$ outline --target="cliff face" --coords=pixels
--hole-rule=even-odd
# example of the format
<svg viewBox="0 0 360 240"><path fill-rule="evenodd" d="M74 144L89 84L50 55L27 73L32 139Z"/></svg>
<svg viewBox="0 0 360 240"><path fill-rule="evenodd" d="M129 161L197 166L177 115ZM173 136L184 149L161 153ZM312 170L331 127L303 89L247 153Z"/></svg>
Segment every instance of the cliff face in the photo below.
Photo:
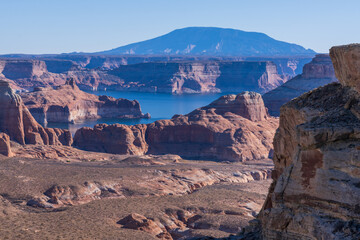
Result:
<svg viewBox="0 0 360 240"><path fill-rule="evenodd" d="M102 90L107 89L127 91L162 92L181 94L182 93L196 93L237 91L239 92L247 90L261 92L266 92L280 85L288 79L287 74L281 75L277 74L277 66L271 61L237 61L231 60L227 61L206 59L202 60L192 59L185 61L180 58L167 63L167 58L161 57L165 62L146 62L147 61L154 61L158 58L124 58L82 57L73 57L74 61L55 59L34 60L30 59L17 60L13 59L0 60L0 79L12 82L17 88L31 90L37 87L62 86L68 78L74 78L82 90ZM131 62L145 61L146 63L131 64Z"/></svg>
<svg viewBox="0 0 360 240"><path fill-rule="evenodd" d="M74 145L85 150L124 154L177 154L183 157L197 159L214 159L222 161L244 161L268 158L272 148L271 142L278 124L278 120L269 116L260 95L256 93L246 92L238 95L228 95L224 96L205 107L197 109L186 115L177 115L169 120L161 120L150 124L130 126L117 124L109 126L105 124L97 125L93 128L82 128L77 131L74 138Z"/></svg>
<svg viewBox="0 0 360 240"><path fill-rule="evenodd" d="M337 81L335 75L333 66L331 60L329 56L324 54L319 54L309 63L304 65L303 69L303 73L288 81L282 85L264 94L263 97L266 106L269 110L270 114L275 116L279 116L280 108L282 105L294 98L297 97L306 92L329 83Z"/></svg>
<svg viewBox="0 0 360 240"><path fill-rule="evenodd" d="M265 92L280 85L285 81L277 72L276 65L271 62L170 62L166 63L149 63L128 65L122 66L109 72L109 73L117 76L125 82L116 88L119 90L132 90L141 91L143 90L157 92L184 93L216 92L241 91L247 90L261 92Z"/></svg>
<svg viewBox="0 0 360 240"><path fill-rule="evenodd" d="M132 101L125 99L117 99L105 96L98 96L81 91L76 84L74 78L67 81L65 85L55 88L37 88L34 92L26 93L22 93L22 97L25 104L31 113L38 122L45 124L48 122L74 122L85 119L94 119L103 117L114 118L142 118L150 115L145 116L141 111L140 105L136 100Z"/></svg>
<svg viewBox="0 0 360 240"><path fill-rule="evenodd" d="M20 89L32 90L37 87L42 87L57 86L65 84L66 80L71 77L75 79L80 83L80 87L84 89L91 90L98 89L99 85L104 86L103 89L110 85L120 84L121 80L114 76L106 74L104 71L91 69L84 69L72 61L64 60L44 60L24 59L20 60L14 59L2 59L0 62L0 80L4 80L13 83L13 85Z"/></svg>
<svg viewBox="0 0 360 240"><path fill-rule="evenodd" d="M360 178L360 157L359 153L360 145L360 95L357 85L360 81L359 74L360 65L358 60L360 56L360 44L347 46L333 47L330 52L334 65L336 74L341 84L334 83L309 92L289 102L281 108L280 119L280 125L274 139L274 159L275 169L272 174L273 182L269 190L268 197L258 218L261 221L263 239L360 239L360 190L359 186Z"/></svg>
<svg viewBox="0 0 360 240"><path fill-rule="evenodd" d="M21 144L34 144L57 145L72 145L72 137L69 131L65 130L47 128L43 128L33 117L29 111L25 106L20 96L14 93L8 82L2 81L0 79L0 132L4 132L9 136L11 140L16 141Z"/></svg>

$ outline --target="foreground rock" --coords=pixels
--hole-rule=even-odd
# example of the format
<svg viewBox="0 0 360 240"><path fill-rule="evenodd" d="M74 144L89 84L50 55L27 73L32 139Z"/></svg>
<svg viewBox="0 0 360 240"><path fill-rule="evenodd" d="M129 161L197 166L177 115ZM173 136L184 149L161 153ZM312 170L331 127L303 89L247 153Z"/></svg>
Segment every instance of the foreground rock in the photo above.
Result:
<svg viewBox="0 0 360 240"><path fill-rule="evenodd" d="M75 83L75 79L72 78L67 81L65 85L55 88L50 87L46 88L38 88L33 92L21 94L24 102L36 120L44 125L48 122L64 122L68 123L86 119L94 119L103 117L110 118L137 118L150 117L149 113L145 115L141 112L140 104L136 100L132 101L125 99L117 99L106 96L98 96L81 91Z"/></svg>
<svg viewBox="0 0 360 240"><path fill-rule="evenodd" d="M10 144L10 138L7 134L3 133L0 133L0 154L5 155L3 156L9 157L13 156L13 155Z"/></svg>
<svg viewBox="0 0 360 240"><path fill-rule="evenodd" d="M72 143L72 137L69 131L60 129L44 128L35 120L24 104L20 96L14 93L8 82L0 80L0 131L9 135L10 139L21 144L34 144L57 145L65 145L70 146Z"/></svg>
<svg viewBox="0 0 360 240"><path fill-rule="evenodd" d="M291 79L282 85L264 94L263 97L266 106L269 110L269 113L274 116L279 116L280 112L280 107L284 104L292 99L297 97L304 93L321 86L337 81L335 75L333 66L331 60L328 55L324 54L319 54L314 57L310 63L304 65L302 74L295 77Z"/></svg>
<svg viewBox="0 0 360 240"><path fill-rule="evenodd" d="M259 216L264 239L360 239L360 189L359 185L360 179L360 96L358 86L360 81L359 72L360 45L333 47L330 52L334 65L336 74L341 84L334 83L307 93L281 107L280 126L274 139L274 159L275 169L272 176L273 180L267 199Z"/></svg>
<svg viewBox="0 0 360 240"><path fill-rule="evenodd" d="M186 158L200 159L213 159L225 161L244 161L269 158L272 148L272 139L278 124L278 120L268 115L260 94L248 92L237 95L227 95L220 98L209 105L195 110L187 115L175 115L171 120L161 120L147 125L143 124L131 126L116 124L112 125L100 124L92 128L82 128L77 131L74 138L74 145L85 150L122 154L133 154L137 155L148 154L176 154Z"/></svg>

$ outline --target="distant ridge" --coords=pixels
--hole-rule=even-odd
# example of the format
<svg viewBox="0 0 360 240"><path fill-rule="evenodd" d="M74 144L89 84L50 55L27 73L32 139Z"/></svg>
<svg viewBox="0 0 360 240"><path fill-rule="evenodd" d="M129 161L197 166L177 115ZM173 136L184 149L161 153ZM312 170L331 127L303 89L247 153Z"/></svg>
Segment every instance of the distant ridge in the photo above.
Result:
<svg viewBox="0 0 360 240"><path fill-rule="evenodd" d="M310 49L306 49L299 45L276 40L263 33L241 31L241 30L230 29L211 27L190 27L176 30L167 34L148 40L123 46L106 51L96 53L96 54L117 55L131 54L140 55L192 55L235 56L253 57L268 56L312 56L317 53Z"/></svg>

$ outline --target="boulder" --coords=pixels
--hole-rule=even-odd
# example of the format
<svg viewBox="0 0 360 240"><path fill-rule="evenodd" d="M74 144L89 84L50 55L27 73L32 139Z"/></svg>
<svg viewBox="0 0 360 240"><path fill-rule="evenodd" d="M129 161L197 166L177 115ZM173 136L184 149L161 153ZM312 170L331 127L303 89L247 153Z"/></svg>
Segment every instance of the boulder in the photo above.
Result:
<svg viewBox="0 0 360 240"><path fill-rule="evenodd" d="M349 86L355 88L359 93L360 89L360 44L350 44L352 45L347 45L332 47L330 50L330 55L332 58L336 76L339 80L343 86Z"/></svg>
<svg viewBox="0 0 360 240"><path fill-rule="evenodd" d="M0 154L7 156L5 157L9 157L13 156L13 154L11 150L10 142L10 138L7 134L3 133L0 133Z"/></svg>

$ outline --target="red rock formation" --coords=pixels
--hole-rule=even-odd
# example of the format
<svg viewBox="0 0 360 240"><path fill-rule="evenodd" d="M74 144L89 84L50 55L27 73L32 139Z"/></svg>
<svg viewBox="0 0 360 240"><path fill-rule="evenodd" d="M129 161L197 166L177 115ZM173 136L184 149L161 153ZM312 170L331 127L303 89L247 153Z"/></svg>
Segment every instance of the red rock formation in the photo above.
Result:
<svg viewBox="0 0 360 240"><path fill-rule="evenodd" d="M82 128L77 131L74 138L74 144L78 147L85 150L124 154L166 154L170 153L179 155L186 158L227 160L232 161L243 161L268 158L272 147L271 142L278 124L278 120L269 116L260 95L256 93L245 92L238 95L230 95L224 96L205 107L196 110L186 115L175 115L171 120L162 120L146 125L127 126L118 124L109 126L104 124L97 125L93 128Z"/></svg>
<svg viewBox="0 0 360 240"><path fill-rule="evenodd" d="M341 84L335 83L308 92L284 105L281 109L280 125L274 139L274 159L275 169L272 175L273 182L269 190L268 197L259 216L261 224L263 239L360 239L360 189L359 185L360 179L360 109L359 75L360 63L360 45L351 45L349 46L333 47L330 52L334 65L336 74Z"/></svg>
<svg viewBox="0 0 360 240"><path fill-rule="evenodd" d="M147 125L142 124L138 125L130 126L118 124L109 125L105 124L99 124L94 126L94 128L84 127L78 130L75 134L74 141L75 139L74 145L82 149L93 151L110 153L123 154L141 155L145 154L148 150L148 145L145 140L146 136Z"/></svg>
<svg viewBox="0 0 360 240"><path fill-rule="evenodd" d="M0 81L0 131L8 134L11 140L16 141L21 144L35 144L68 145L72 145L72 137L69 131L65 130L43 128L33 117L29 111L24 105L20 96L14 93L8 82Z"/></svg>
<svg viewBox="0 0 360 240"><path fill-rule="evenodd" d="M138 118L149 117L149 114L142 114L139 102L135 100L131 101L126 99L117 99L106 96L98 96L81 91L76 84L75 79L70 78L65 85L55 88L38 88L33 92L21 94L23 101L37 121L44 124L48 122L74 122L86 119L94 119L103 117L114 118Z"/></svg>
<svg viewBox="0 0 360 240"><path fill-rule="evenodd" d="M122 225L124 229L125 228L143 231L155 236L160 239L166 239L171 240L173 239L169 233L168 233L164 227L162 228L156 223L151 219L149 219L144 216L139 214L133 213L124 218L117 222L117 223Z"/></svg>
<svg viewBox="0 0 360 240"><path fill-rule="evenodd" d="M8 157L14 156L11 150L10 142L10 138L7 134L3 133L0 133L0 154L4 155Z"/></svg>
<svg viewBox="0 0 360 240"><path fill-rule="evenodd" d="M263 98L266 106L269 110L270 114L274 116L279 116L280 107L287 102L296 97L297 97L306 92L321 86L337 81L332 63L328 55L324 54L316 55L310 63L304 65L302 74L295 77L282 85L263 95Z"/></svg>

